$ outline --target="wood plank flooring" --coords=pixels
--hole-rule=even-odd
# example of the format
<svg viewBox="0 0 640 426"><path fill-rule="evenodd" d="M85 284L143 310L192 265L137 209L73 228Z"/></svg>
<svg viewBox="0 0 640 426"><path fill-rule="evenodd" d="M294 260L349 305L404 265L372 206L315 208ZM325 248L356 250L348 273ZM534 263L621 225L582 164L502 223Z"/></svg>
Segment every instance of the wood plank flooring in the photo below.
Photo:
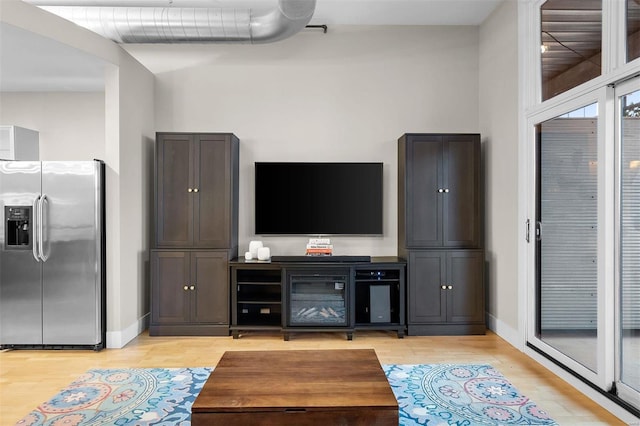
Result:
<svg viewBox="0 0 640 426"><path fill-rule="evenodd" d="M107 349L100 352L56 350L8 350L0 352L0 425L13 425L26 414L51 397L85 371L92 368L163 367L192 367L215 366L226 350L287 350L373 348L382 364L482 363L490 364L503 373L519 390L538 404L562 425L624 425L621 421L580 393L562 380L492 333L482 336L437 336L421 337L413 336L397 339L393 333L371 331L356 333L353 341L348 341L343 333L319 333L293 334L287 343L278 334L246 334L235 340L230 337L149 337L145 332L122 349Z"/></svg>

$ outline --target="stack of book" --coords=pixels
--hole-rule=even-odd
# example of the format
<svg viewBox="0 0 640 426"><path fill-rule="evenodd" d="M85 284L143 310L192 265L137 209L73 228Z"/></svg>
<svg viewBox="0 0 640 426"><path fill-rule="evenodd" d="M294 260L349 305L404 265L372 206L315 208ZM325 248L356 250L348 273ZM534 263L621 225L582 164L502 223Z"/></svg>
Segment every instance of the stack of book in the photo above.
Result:
<svg viewBox="0 0 640 426"><path fill-rule="evenodd" d="M306 247L306 256L328 256L332 255L333 246L328 238L311 238L308 243Z"/></svg>

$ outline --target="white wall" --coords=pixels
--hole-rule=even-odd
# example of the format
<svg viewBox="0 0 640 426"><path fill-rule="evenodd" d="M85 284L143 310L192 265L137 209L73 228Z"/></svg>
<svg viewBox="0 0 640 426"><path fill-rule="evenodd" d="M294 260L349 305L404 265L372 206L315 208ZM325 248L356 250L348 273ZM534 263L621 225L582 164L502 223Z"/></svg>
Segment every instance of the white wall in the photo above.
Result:
<svg viewBox="0 0 640 426"><path fill-rule="evenodd" d="M151 194L153 185L152 168L154 129L153 113L154 107L154 77L123 50L118 66L109 67L106 76L106 144L107 168L106 172L107 202L109 206L106 217L108 233L107 238L107 277L111 284L108 289L108 323L107 342L109 347L117 348L123 346L147 328L149 309L149 268L148 264L149 230L152 221Z"/></svg>
<svg viewBox="0 0 640 426"><path fill-rule="evenodd" d="M164 46L134 46L128 49L156 73L156 122L158 131L233 132L240 138L240 199L239 226L240 252L246 251L249 240L261 238L274 254L303 254L307 237L256 237L253 233L253 162L259 161L384 161L384 237L332 237L335 254L397 255L397 138L405 132L478 132L478 27L364 27L334 26L327 34L317 31L304 31L290 39L269 45L225 45L168 47Z"/></svg>
<svg viewBox="0 0 640 426"><path fill-rule="evenodd" d="M487 309L490 328L518 347L518 270L517 239L524 236L518 235L518 84L518 56L517 1L507 1L502 3L480 27L479 71L480 89L480 129L482 137L485 177L486 247L487 271Z"/></svg>
<svg viewBox="0 0 640 426"><path fill-rule="evenodd" d="M40 159L49 161L58 160L78 161L104 158L105 132L104 116L105 112L105 101L103 92L43 92L36 93L24 92L4 92L0 97L0 124L7 125L15 125L38 131L40 146Z"/></svg>

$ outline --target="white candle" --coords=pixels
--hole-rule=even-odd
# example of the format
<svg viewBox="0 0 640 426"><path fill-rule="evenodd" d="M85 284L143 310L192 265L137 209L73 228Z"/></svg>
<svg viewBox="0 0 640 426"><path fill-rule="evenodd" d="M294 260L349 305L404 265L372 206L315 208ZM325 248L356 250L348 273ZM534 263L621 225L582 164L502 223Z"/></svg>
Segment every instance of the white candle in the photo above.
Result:
<svg viewBox="0 0 640 426"><path fill-rule="evenodd" d="M250 241L249 247L249 251L251 254L253 259L258 257L258 249L262 247L263 247L263 245L262 241Z"/></svg>
<svg viewBox="0 0 640 426"><path fill-rule="evenodd" d="M269 260L270 258L270 249L267 247L262 247L258 249L258 260L263 260L261 261Z"/></svg>

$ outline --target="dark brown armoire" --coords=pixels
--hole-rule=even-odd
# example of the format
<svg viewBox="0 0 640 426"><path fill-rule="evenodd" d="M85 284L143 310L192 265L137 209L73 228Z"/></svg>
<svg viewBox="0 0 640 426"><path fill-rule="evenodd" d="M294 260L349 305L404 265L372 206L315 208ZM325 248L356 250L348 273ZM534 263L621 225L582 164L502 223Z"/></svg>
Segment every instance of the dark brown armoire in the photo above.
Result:
<svg viewBox="0 0 640 426"><path fill-rule="evenodd" d="M227 133L156 133L154 241L151 252L151 314L150 335L229 335L229 260L237 256L238 220L239 139L234 135Z"/></svg>
<svg viewBox="0 0 640 426"><path fill-rule="evenodd" d="M407 323L409 335L484 334L485 329L484 257L482 228L483 218L481 175L481 151L480 134L404 134L398 140L398 255L407 259Z"/></svg>

